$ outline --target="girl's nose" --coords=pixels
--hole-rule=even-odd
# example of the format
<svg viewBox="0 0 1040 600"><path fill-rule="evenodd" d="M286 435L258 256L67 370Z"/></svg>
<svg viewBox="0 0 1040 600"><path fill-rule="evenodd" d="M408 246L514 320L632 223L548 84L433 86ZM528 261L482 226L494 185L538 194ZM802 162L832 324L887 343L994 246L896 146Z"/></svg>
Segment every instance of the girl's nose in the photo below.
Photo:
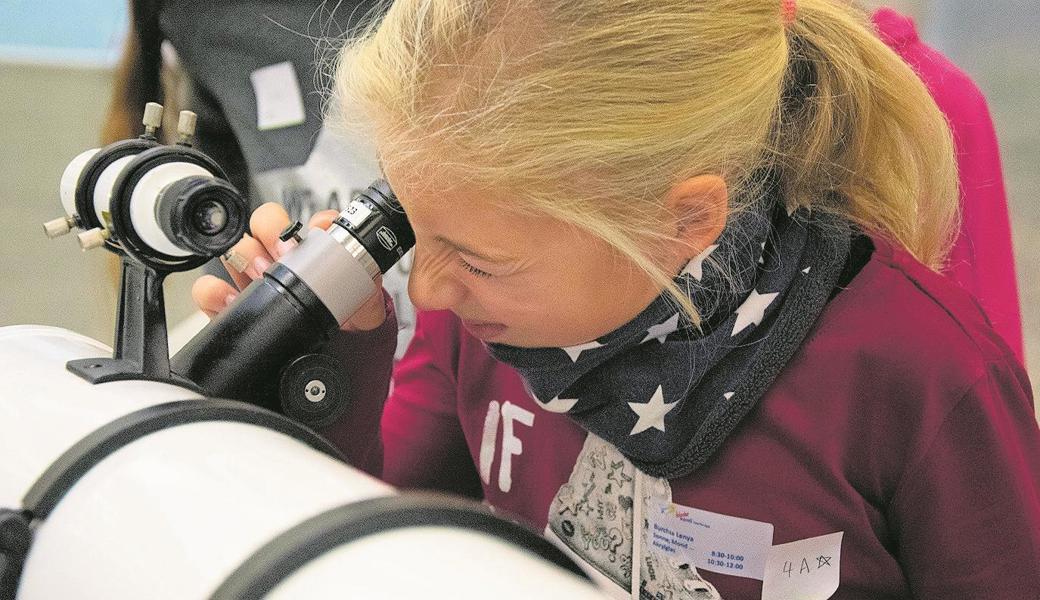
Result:
<svg viewBox="0 0 1040 600"><path fill-rule="evenodd" d="M465 288L452 273L454 250L445 250L433 253L424 252L417 243L415 250L415 258L412 270L409 276L408 291L413 304L420 310L444 310L456 307L465 295Z"/></svg>

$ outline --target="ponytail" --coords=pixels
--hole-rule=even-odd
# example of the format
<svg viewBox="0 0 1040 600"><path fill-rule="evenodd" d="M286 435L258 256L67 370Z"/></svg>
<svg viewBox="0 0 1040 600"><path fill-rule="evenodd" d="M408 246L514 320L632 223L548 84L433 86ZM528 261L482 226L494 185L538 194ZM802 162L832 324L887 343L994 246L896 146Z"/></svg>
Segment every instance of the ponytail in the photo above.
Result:
<svg viewBox="0 0 1040 600"><path fill-rule="evenodd" d="M773 137L774 166L780 173L789 202L844 215L868 231L903 245L922 262L936 269L941 268L957 228L957 173L951 136L945 120L924 85L911 69L877 38L866 19L845 4L831 0L798 0L797 12L787 29L789 65Z"/></svg>

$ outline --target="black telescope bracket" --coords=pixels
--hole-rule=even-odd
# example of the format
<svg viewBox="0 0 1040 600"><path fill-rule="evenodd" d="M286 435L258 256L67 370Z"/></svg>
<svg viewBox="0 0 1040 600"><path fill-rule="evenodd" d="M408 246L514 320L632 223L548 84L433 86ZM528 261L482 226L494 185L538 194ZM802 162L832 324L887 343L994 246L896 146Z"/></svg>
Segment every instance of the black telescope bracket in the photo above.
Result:
<svg viewBox="0 0 1040 600"><path fill-rule="evenodd" d="M112 357L87 358L69 361L66 366L69 371L94 384L127 380L145 380L176 384L196 392L202 392L196 384L171 372L163 290L163 281L169 273L144 264L125 253L120 253L122 268L114 350Z"/></svg>

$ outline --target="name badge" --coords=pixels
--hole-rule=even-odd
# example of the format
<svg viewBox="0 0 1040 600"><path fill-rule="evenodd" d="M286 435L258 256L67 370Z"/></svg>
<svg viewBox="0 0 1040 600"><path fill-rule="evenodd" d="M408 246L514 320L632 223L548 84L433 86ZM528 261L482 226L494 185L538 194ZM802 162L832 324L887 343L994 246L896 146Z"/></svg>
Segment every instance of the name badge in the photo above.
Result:
<svg viewBox="0 0 1040 600"><path fill-rule="evenodd" d="M762 580L772 542L774 528L772 524L701 510L672 503L656 502L652 514L648 515L650 544L655 548L668 555L687 560L698 569L735 576Z"/></svg>

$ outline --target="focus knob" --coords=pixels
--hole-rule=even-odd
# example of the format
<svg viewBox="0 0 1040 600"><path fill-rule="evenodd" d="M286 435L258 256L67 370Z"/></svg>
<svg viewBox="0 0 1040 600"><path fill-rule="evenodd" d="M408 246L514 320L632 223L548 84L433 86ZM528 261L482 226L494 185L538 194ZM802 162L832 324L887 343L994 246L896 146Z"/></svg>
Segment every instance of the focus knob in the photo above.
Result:
<svg viewBox="0 0 1040 600"><path fill-rule="evenodd" d="M279 389L281 407L285 415L313 429L321 429L331 424L344 412L350 400L346 379L342 374L343 367L329 355L321 354L307 354L293 361L282 372Z"/></svg>

